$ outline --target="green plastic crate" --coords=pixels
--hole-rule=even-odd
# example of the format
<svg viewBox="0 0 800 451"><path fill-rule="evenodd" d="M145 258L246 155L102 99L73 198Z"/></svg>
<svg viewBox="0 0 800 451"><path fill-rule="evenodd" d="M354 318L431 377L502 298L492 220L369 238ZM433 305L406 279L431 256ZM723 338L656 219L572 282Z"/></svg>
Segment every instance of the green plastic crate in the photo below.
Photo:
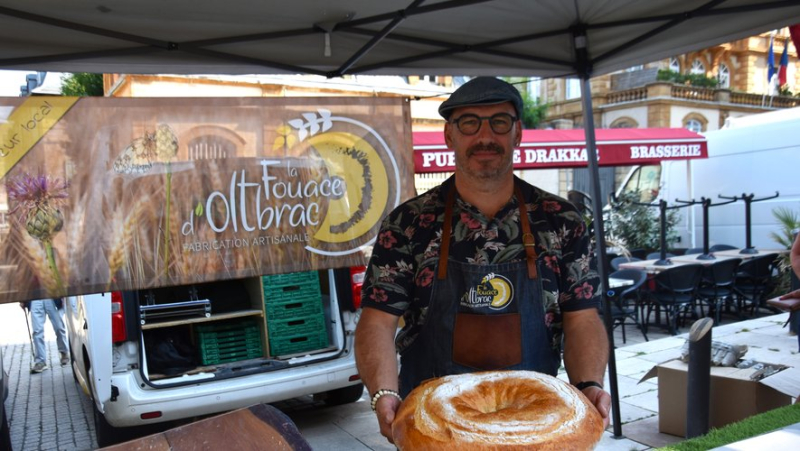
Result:
<svg viewBox="0 0 800 451"><path fill-rule="evenodd" d="M236 339L216 340L210 340L202 341L197 345L201 351L218 351L230 349L247 349L251 347L260 346L262 341L260 335L256 336L248 336Z"/></svg>
<svg viewBox="0 0 800 451"><path fill-rule="evenodd" d="M321 296L321 292L319 282L319 274L315 271L309 271L296 273L262 276L262 280L265 302L267 303L276 302L300 296Z"/></svg>
<svg viewBox="0 0 800 451"><path fill-rule="evenodd" d="M282 320L304 317L322 313L322 300L320 296L308 296L304 297L296 297L276 302L265 303L267 317L267 321Z"/></svg>
<svg viewBox="0 0 800 451"><path fill-rule="evenodd" d="M325 331L325 319L324 314L320 313L308 316L269 320L267 323L268 336L272 339L273 337L290 336L315 333L316 332Z"/></svg>
<svg viewBox="0 0 800 451"><path fill-rule="evenodd" d="M300 335L270 338L270 351L272 356L279 356L305 352L325 348L328 346L328 338L326 330L321 332Z"/></svg>
<svg viewBox="0 0 800 451"><path fill-rule="evenodd" d="M257 348L219 353L207 352L209 353L201 353L201 364L206 365L212 365L250 359L263 357L263 352L260 343Z"/></svg>
<svg viewBox="0 0 800 451"><path fill-rule="evenodd" d="M277 286L288 285L305 282L314 281L319 282L319 275L317 271L304 271L302 272L268 275L262 276L262 280L265 285L275 285Z"/></svg>

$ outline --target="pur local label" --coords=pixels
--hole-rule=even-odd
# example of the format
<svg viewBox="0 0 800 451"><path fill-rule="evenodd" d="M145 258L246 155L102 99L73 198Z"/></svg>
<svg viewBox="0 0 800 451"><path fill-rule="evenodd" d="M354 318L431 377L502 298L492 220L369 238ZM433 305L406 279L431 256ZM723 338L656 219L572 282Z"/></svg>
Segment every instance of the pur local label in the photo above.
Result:
<svg viewBox="0 0 800 451"><path fill-rule="evenodd" d="M78 97L29 97L11 113L5 123L0 124L0 179L4 178L7 173L15 166L66 113L78 100Z"/></svg>

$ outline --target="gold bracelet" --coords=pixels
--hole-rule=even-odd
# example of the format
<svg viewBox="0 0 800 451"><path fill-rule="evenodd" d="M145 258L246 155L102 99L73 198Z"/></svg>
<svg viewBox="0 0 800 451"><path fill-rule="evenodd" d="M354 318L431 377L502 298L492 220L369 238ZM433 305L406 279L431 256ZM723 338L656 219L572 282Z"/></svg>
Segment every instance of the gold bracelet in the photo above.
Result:
<svg viewBox="0 0 800 451"><path fill-rule="evenodd" d="M389 389L380 389L374 393L371 399L371 408L374 413L376 410L376 405L378 401L382 396L387 395L393 396L402 402L402 398L400 397L399 393L393 390Z"/></svg>

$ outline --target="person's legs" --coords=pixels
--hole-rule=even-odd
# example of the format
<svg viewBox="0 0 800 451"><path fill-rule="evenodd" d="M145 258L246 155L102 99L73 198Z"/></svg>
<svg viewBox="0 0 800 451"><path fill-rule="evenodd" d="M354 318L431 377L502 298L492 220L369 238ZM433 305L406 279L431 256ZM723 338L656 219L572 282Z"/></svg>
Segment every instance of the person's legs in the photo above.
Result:
<svg viewBox="0 0 800 451"><path fill-rule="evenodd" d="M66 341L66 333L65 326L61 310L56 307L55 302L51 300L44 301L44 302L47 315L50 320L53 330L56 336L57 344L60 356L60 362L62 366L69 363L69 358L68 349Z"/></svg>
<svg viewBox="0 0 800 451"><path fill-rule="evenodd" d="M42 372L46 367L46 351L44 337L44 324L46 315L44 301L39 300L30 301L31 322L35 354L33 370L36 372Z"/></svg>

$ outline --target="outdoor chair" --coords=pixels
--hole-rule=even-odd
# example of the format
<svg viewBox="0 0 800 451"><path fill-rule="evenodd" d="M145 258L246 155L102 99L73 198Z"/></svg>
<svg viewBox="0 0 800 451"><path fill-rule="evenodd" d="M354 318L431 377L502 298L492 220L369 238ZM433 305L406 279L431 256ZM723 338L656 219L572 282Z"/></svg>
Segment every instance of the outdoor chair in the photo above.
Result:
<svg viewBox="0 0 800 451"><path fill-rule="evenodd" d="M697 247L688 249L687 250L684 255L695 254L702 254L704 250L704 248L702 247Z"/></svg>
<svg viewBox="0 0 800 451"><path fill-rule="evenodd" d="M708 316L714 315L714 325L719 325L720 321L721 313L724 307L732 305L736 310L737 315L741 315L737 304L734 299L734 282L737 268L741 262L740 258L719 261L704 267L702 277L698 291L698 296L701 315L704 315L703 308L703 304L708 304Z"/></svg>
<svg viewBox="0 0 800 451"><path fill-rule="evenodd" d="M614 258L609 262L613 270L616 271L620 270L619 265L623 263L640 261L643 260L635 257L631 257L622 256Z"/></svg>
<svg viewBox="0 0 800 451"><path fill-rule="evenodd" d="M735 275L734 288L737 295L738 308L742 311L746 308L750 308L750 316L754 316L759 308L767 308L773 313L778 312L766 304L766 299L773 289L774 285L773 272L775 268L775 263L777 258L777 254L767 254L744 261L740 264Z"/></svg>
<svg viewBox="0 0 800 451"><path fill-rule="evenodd" d="M715 244L717 245L710 246L709 251L710 252L722 251L727 250L732 250L739 249L735 246L734 246L726 244Z"/></svg>
<svg viewBox="0 0 800 451"><path fill-rule="evenodd" d="M645 340L649 341L644 326L640 320L640 308L641 304L640 289L648 277L645 271L634 269L623 269L613 273L608 277L632 280L633 284L625 287L621 287L615 296L611 296L611 312L612 328L621 327L622 333L623 343L626 343L626 336L625 325L629 326L633 325L640 329ZM633 323L628 322L629 318Z"/></svg>
<svg viewBox="0 0 800 451"><path fill-rule="evenodd" d="M668 330L672 335L676 335L678 330L678 322L689 313L694 313L697 291L703 269L702 264L688 264L671 267L656 274L653 280L655 285L649 295L650 301L646 307L645 324L649 323L650 313L656 308L660 307L666 312Z"/></svg>

